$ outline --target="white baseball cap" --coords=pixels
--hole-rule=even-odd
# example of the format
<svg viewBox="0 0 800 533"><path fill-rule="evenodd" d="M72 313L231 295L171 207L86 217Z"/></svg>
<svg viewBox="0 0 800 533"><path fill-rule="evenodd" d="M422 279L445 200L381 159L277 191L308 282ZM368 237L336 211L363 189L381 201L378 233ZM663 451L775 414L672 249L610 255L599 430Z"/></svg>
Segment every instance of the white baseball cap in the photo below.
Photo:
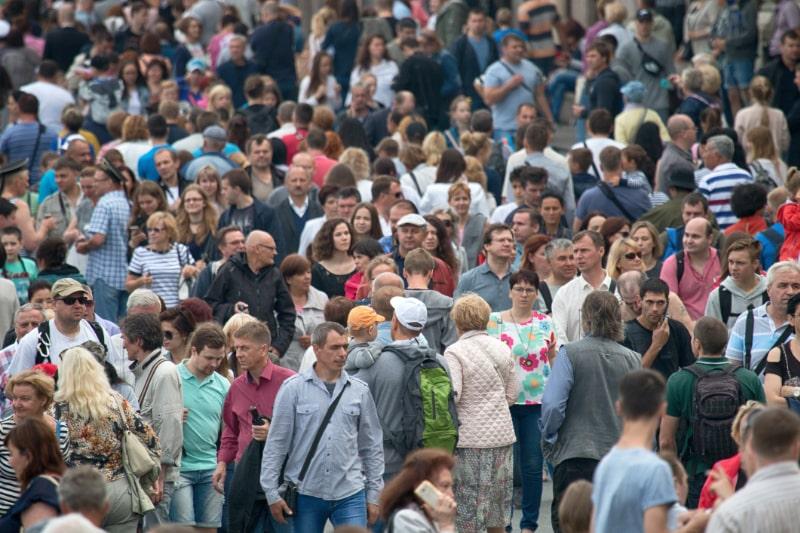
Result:
<svg viewBox="0 0 800 533"><path fill-rule="evenodd" d="M406 225L410 225L419 227L423 227L423 228L427 226L427 222L421 215L414 213L410 213L403 216L397 223L397 227Z"/></svg>
<svg viewBox="0 0 800 533"><path fill-rule="evenodd" d="M409 298L396 296L390 299L390 304L395 312L395 316L401 325L412 331L422 331L426 325L427 319L427 308L421 301L415 298Z"/></svg>

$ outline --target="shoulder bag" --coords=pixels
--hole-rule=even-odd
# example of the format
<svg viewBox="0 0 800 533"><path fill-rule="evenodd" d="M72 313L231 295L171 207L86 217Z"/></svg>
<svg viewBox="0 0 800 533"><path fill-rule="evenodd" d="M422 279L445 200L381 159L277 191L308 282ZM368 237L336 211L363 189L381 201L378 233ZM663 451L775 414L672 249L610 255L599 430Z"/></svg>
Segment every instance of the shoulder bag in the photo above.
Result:
<svg viewBox="0 0 800 533"><path fill-rule="evenodd" d="M147 448L136 435L131 432L125 419L124 413L122 405L115 397L115 402L119 410L119 414L122 434L121 443L121 449L122 461L126 471L129 471L139 478L151 473L154 469L158 469L161 466L153 458Z"/></svg>

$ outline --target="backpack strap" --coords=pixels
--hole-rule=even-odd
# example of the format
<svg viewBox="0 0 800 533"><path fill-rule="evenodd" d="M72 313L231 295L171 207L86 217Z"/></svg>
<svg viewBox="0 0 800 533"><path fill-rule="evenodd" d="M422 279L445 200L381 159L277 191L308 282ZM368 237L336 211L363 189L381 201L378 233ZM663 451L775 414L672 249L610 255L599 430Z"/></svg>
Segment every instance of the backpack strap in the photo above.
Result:
<svg viewBox="0 0 800 533"><path fill-rule="evenodd" d="M767 361L767 354L773 349L784 344L793 331L793 328L786 326L782 334L781 335L765 354L753 370L756 375L761 375L766 367Z"/></svg>
<svg viewBox="0 0 800 533"><path fill-rule="evenodd" d="M780 234L774 227L771 226L765 230L761 233L771 244L777 248L779 248L785 239Z"/></svg>
<svg viewBox="0 0 800 533"><path fill-rule="evenodd" d="M594 159L594 155L592 155L591 164L593 171L595 172L595 176L600 180L602 175L599 171L595 163ZM588 145L585 139L583 143L584 148L591 151L588 146Z"/></svg>
<svg viewBox="0 0 800 533"><path fill-rule="evenodd" d="M34 364L51 363L50 350L50 324L49 320L45 320L38 326L38 339Z"/></svg>
<svg viewBox="0 0 800 533"><path fill-rule="evenodd" d="M616 286L616 282L613 278L609 284L608 292L612 294L613 294L616 292L617 284Z"/></svg>
<svg viewBox="0 0 800 533"><path fill-rule="evenodd" d="M732 292L720 284L718 294L719 302L721 313L721 319L723 323L727 325L729 319L731 315L732 307Z"/></svg>
<svg viewBox="0 0 800 533"><path fill-rule="evenodd" d="M102 326L96 321L87 321L97 337L99 343L103 345L108 351L109 347L105 344L105 335Z"/></svg>
<svg viewBox="0 0 800 533"><path fill-rule="evenodd" d="M682 249L676 252L676 274L677 284L679 285L681 281L685 271L685 256Z"/></svg>
<svg viewBox="0 0 800 533"><path fill-rule="evenodd" d="M743 356L743 366L748 369L750 368L754 329L754 311L752 307L748 309L745 324L745 333L744 346L745 350Z"/></svg>
<svg viewBox="0 0 800 533"><path fill-rule="evenodd" d="M539 287L539 291L544 301L546 309L548 314L552 313L552 304L553 298L549 288L546 282L542 282Z"/></svg>

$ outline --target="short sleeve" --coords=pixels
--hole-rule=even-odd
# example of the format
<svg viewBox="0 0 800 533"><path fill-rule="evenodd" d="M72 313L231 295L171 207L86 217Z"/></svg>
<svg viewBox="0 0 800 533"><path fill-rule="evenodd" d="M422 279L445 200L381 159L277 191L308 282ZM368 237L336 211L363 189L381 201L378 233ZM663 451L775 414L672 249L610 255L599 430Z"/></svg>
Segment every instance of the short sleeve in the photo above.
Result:
<svg viewBox="0 0 800 533"><path fill-rule="evenodd" d="M678 371L669 377L667 384L667 415L677 418L681 417L683 413L682 405L683 401L681 397L683 381L685 380L684 372Z"/></svg>
<svg viewBox="0 0 800 533"><path fill-rule="evenodd" d="M745 330L747 313L742 313L737 319L731 331L725 354L726 358L732 360L740 362L744 360L744 337L743 335Z"/></svg>
<svg viewBox="0 0 800 533"><path fill-rule="evenodd" d="M496 88L501 86L505 81L502 77L497 62L486 70L484 85L488 88Z"/></svg>
<svg viewBox="0 0 800 533"><path fill-rule="evenodd" d="M661 505L670 505L677 500L673 479L670 468L664 460L659 460L647 477L644 492L641 499L643 511Z"/></svg>
<svg viewBox="0 0 800 533"><path fill-rule="evenodd" d="M776 375L780 377L782 383L788 379L788 375L786 373L784 358L784 353L781 349L779 361L775 362L771 362L767 361L765 368L765 374L771 374Z"/></svg>
<svg viewBox="0 0 800 533"><path fill-rule="evenodd" d="M140 276L142 275L144 270L144 266L142 258L142 247L137 247L134 251L128 269L129 273Z"/></svg>
<svg viewBox="0 0 800 533"><path fill-rule="evenodd" d="M93 234L101 234L106 235L110 233L109 225L111 220L111 211L110 206L102 202L99 202L92 214L92 216L87 229L87 232Z"/></svg>

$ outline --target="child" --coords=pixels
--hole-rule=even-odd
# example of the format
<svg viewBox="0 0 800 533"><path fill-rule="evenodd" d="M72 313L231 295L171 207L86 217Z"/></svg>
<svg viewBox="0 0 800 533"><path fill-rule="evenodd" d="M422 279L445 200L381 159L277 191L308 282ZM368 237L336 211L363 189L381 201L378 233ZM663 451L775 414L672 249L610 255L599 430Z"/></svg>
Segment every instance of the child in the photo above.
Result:
<svg viewBox="0 0 800 533"><path fill-rule="evenodd" d="M668 463L672 472L674 486L678 499L668 511L667 520L667 526L669 531L674 531L678 529L678 521L679 517L688 511L685 504L688 493L688 474L678 458L674 453L662 451L659 455L662 459Z"/></svg>
<svg viewBox="0 0 800 533"><path fill-rule="evenodd" d="M578 480L571 483L563 495L558 509L559 517L559 527L563 533L589 533L592 511L592 503L591 498L592 488L592 484L585 480Z"/></svg>
<svg viewBox="0 0 800 533"><path fill-rule="evenodd" d="M15 286L18 299L21 305L27 303L28 299L28 290L30 283L38 276L38 270L34 261L19 256L22 246L22 233L16 226L3 228L1 238L6 257L5 265L3 266L2 275L13 282Z"/></svg>
<svg viewBox="0 0 800 533"><path fill-rule="evenodd" d="M348 356L345 370L355 370L372 366L379 355L382 347L381 343L374 342L378 334L377 323L385 321L384 317L376 313L370 306L356 306L349 312L347 322L351 338L348 348Z"/></svg>
<svg viewBox="0 0 800 533"><path fill-rule="evenodd" d="M593 156L591 151L587 148L577 148L569 151L568 156L569 167L572 178L576 204L583 192L596 185L598 180L594 175L588 172L593 162Z"/></svg>
<svg viewBox="0 0 800 533"><path fill-rule="evenodd" d="M794 171L790 171L786 184L786 188L789 193L787 202L778 209L776 221L782 224L785 234L784 241L780 248L779 261L793 261L797 260L800 253L800 172Z"/></svg>
<svg viewBox="0 0 800 533"><path fill-rule="evenodd" d="M359 288L365 281L366 270L367 266L372 259L384 253L380 244L373 239L365 239L358 240L353 247L352 252L356 267L356 272L345 282L345 296L351 300L356 300L357 293Z"/></svg>

